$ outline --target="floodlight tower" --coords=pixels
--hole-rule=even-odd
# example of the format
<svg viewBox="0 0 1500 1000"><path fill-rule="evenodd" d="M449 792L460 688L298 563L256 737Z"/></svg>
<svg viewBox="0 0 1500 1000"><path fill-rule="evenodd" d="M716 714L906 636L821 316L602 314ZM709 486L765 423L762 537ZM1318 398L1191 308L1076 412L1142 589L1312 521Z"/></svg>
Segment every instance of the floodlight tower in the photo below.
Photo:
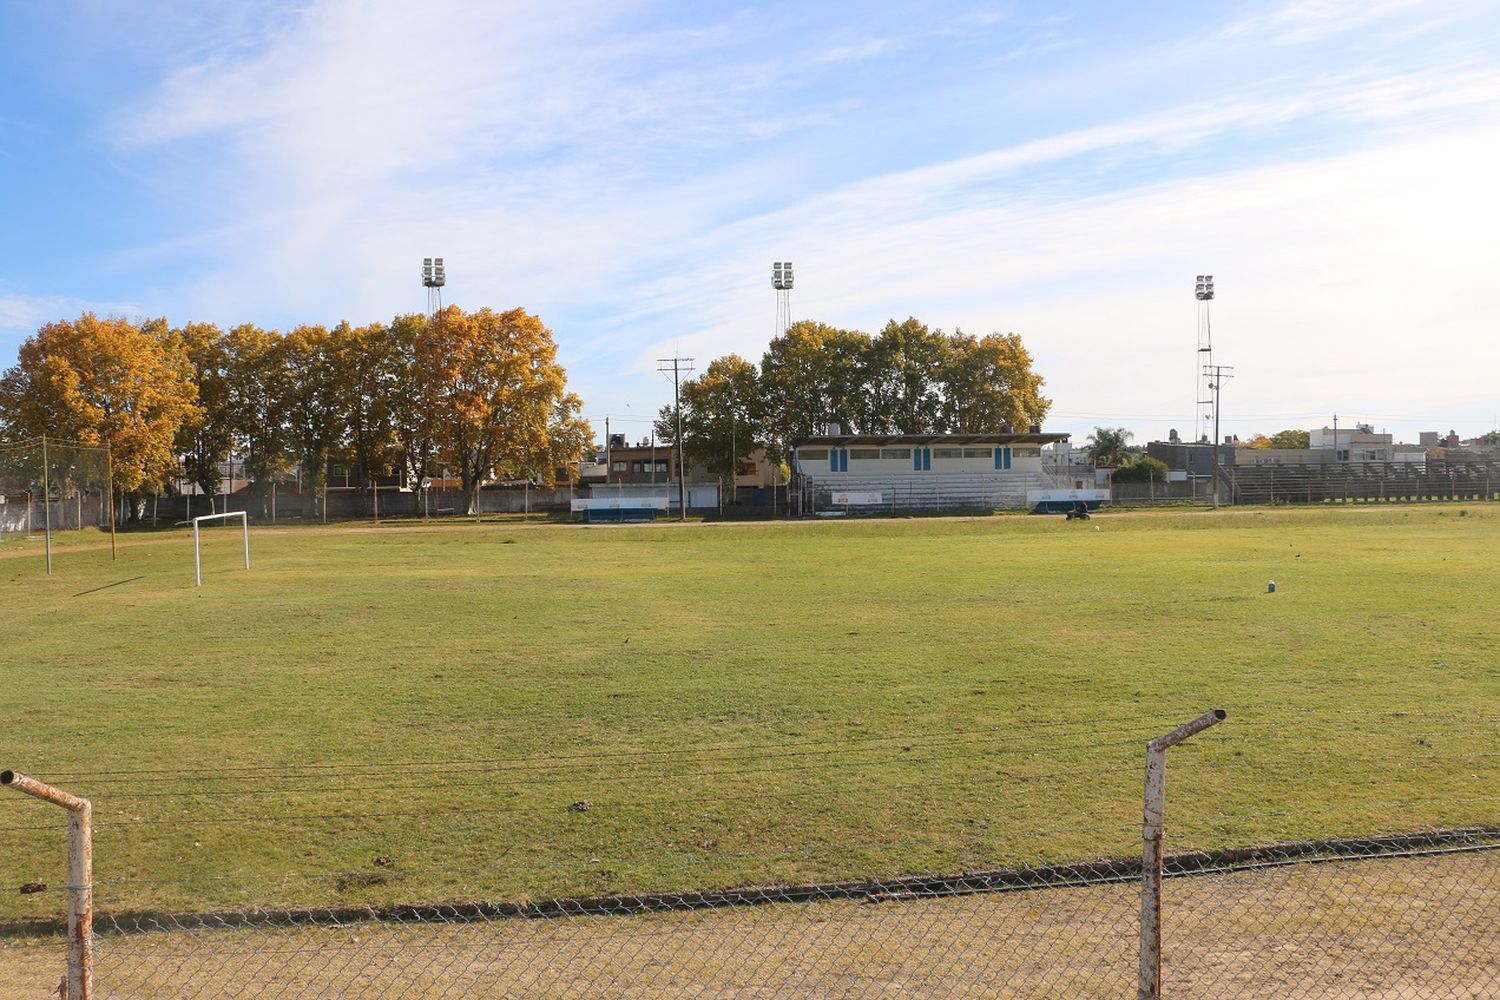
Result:
<svg viewBox="0 0 1500 1000"><path fill-rule="evenodd" d="M1197 379L1194 441L1202 441L1205 433L1213 426L1215 414L1215 403L1208 373L1213 363L1210 318L1210 304L1214 297L1214 275L1200 275L1196 277L1195 296L1198 303L1198 342L1196 358Z"/></svg>
<svg viewBox="0 0 1500 1000"><path fill-rule="evenodd" d="M772 274L772 285L777 295L777 303L774 336L779 337L784 335L791 322L789 296L794 281L793 266L791 262L774 262Z"/></svg>
<svg viewBox="0 0 1500 1000"><path fill-rule="evenodd" d="M425 257L423 261L422 276L422 282L427 291L427 315L433 315L442 308L442 289L446 282L444 258L438 257Z"/></svg>

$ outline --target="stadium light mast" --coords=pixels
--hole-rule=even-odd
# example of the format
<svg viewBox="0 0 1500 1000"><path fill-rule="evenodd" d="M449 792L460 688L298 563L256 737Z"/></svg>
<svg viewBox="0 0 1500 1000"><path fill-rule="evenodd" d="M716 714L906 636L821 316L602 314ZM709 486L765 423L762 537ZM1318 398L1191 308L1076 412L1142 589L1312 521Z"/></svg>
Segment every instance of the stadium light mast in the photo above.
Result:
<svg viewBox="0 0 1500 1000"><path fill-rule="evenodd" d="M1210 317L1210 304L1214 297L1214 276L1201 274L1196 276L1195 295L1198 305L1198 339L1196 357L1197 383L1196 391L1194 440L1201 442L1214 420L1214 402L1208 383L1208 369L1213 365Z"/></svg>
<svg viewBox="0 0 1500 1000"><path fill-rule="evenodd" d="M777 296L774 336L779 337L784 335L791 322L789 296L794 284L793 263L789 262L773 262L772 279L772 286Z"/></svg>
<svg viewBox="0 0 1500 1000"><path fill-rule="evenodd" d="M446 283L446 277L444 257L423 257L422 282L427 291L427 313L430 317L442 309L442 289Z"/></svg>
<svg viewBox="0 0 1500 1000"><path fill-rule="evenodd" d="M1212 507L1216 510L1219 506L1219 487L1221 473L1220 454L1221 445L1219 440L1220 426L1219 416L1222 387L1225 380L1233 378L1233 366L1221 365L1209 365L1204 367L1204 379L1212 397L1213 415L1213 439L1212 446L1213 468L1213 484Z"/></svg>

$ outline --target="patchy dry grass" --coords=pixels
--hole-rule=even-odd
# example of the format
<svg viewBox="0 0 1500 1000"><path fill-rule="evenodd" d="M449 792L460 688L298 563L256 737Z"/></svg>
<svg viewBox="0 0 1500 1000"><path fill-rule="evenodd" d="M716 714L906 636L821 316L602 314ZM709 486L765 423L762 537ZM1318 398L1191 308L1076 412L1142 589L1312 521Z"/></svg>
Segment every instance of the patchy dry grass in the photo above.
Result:
<svg viewBox="0 0 1500 1000"><path fill-rule="evenodd" d="M193 588L190 537L183 531L125 536L115 564L96 535L61 539L52 578L41 574L39 543L0 546L1 765L27 771L94 798L100 906L109 909L526 897L902 873L1127 853L1138 846L1139 751L1144 740L1212 705L1229 709L1230 721L1173 753L1169 816L1176 848L1498 821L1500 628L1490 596L1500 590L1500 510L1477 505L1357 511L1238 511L1104 515L1084 525L1028 518L583 528L543 525L254 529L252 572L241 572L231 532L209 536L203 591ZM61 817L43 804L0 797L0 917L56 914L56 893L19 897L15 885L61 882Z"/></svg>

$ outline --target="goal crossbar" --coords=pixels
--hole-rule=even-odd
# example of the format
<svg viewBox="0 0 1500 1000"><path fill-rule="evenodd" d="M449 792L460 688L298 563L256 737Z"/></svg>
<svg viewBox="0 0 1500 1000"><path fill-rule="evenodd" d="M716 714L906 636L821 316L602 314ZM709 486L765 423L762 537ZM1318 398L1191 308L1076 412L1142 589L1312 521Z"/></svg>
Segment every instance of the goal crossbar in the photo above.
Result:
<svg viewBox="0 0 1500 1000"><path fill-rule="evenodd" d="M201 588L200 522L236 518L241 519L242 529L244 569L250 570L250 560L248 540L248 518L244 511L218 513L198 516L192 519L194 543L194 553L196 585Z"/></svg>

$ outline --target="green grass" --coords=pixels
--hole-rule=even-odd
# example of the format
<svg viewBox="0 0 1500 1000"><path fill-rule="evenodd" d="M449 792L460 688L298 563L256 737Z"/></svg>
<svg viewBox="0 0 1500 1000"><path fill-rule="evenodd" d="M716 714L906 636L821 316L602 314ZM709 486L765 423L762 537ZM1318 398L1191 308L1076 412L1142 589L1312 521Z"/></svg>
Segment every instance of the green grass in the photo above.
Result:
<svg viewBox="0 0 1500 1000"><path fill-rule="evenodd" d="M1174 752L1169 769L1169 844L1202 846L1500 821L1499 508L1460 507L1131 513L1071 525L1058 517L581 528L545 524L252 529L252 572L239 570L236 532L206 534L205 587L194 589L188 532L123 534L117 562L96 533L60 538L52 577L42 574L40 540L0 545L0 763L93 797L100 909L498 897L718 885L954 868L1137 852L1143 741L1211 707L1226 707L1230 720ZM63 881L58 810L8 793L0 798L0 917L58 911L56 893L18 897L15 884Z"/></svg>

